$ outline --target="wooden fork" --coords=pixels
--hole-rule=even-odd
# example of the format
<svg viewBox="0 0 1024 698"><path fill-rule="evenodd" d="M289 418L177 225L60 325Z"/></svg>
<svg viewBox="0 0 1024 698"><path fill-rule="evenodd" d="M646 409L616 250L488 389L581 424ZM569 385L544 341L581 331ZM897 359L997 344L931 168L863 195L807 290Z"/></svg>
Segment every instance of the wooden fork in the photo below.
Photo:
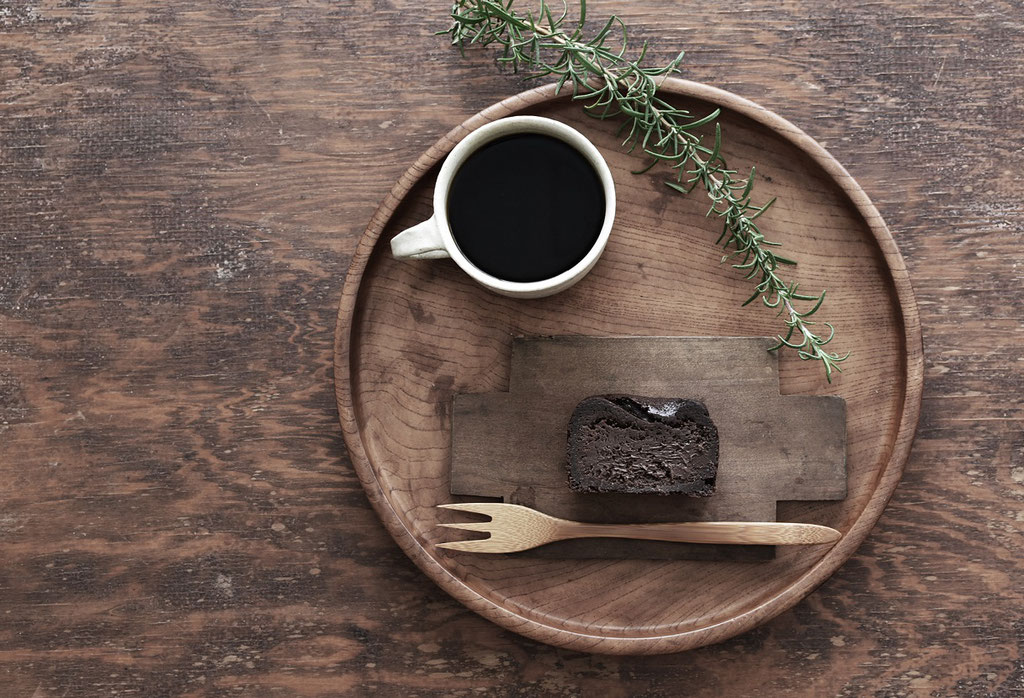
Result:
<svg viewBox="0 0 1024 698"><path fill-rule="evenodd" d="M507 553L526 550L556 541L577 538L624 538L692 543L786 545L834 544L841 536L840 532L825 526L801 523L763 522L707 522L632 524L591 524L556 518L524 506L500 503L462 503L437 505L441 508L491 516L491 521L467 523L440 523L441 527L489 533L489 538L441 543L437 547L466 552Z"/></svg>

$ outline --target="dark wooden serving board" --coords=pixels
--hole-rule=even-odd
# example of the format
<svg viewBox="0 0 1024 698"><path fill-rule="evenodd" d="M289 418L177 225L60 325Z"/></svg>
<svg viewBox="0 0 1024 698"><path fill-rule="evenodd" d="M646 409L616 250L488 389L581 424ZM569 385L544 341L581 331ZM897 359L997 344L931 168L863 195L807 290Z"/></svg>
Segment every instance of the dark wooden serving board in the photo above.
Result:
<svg viewBox="0 0 1024 698"><path fill-rule="evenodd" d="M508 392L455 395L453 408L451 493L467 497L500 497L503 501L526 505L552 515L581 521L629 523L708 520L775 521L778 500L837 500L846 497L846 410L842 397L780 395L776 354L767 351L774 341L768 338L630 337L626 338L574 337L516 338L512 353ZM683 397L705 402L720 435L720 460L716 494L708 497L576 493L568 487L565 456L567 423L576 404L585 397L605 393L628 393L654 397ZM617 558L759 560L775 556L771 546L718 546L595 539L557 542L519 555L570 558Z"/></svg>

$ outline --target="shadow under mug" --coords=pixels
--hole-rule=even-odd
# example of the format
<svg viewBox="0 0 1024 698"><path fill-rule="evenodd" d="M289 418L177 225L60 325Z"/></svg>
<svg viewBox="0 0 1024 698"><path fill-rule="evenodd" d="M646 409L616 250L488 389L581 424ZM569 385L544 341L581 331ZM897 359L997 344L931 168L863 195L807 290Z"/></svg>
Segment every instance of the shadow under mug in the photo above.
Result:
<svg viewBox="0 0 1024 698"><path fill-rule="evenodd" d="M610 234L615 214L615 197L614 182L608 165L596 147L578 131L558 121L538 116L514 116L495 121L476 129L455 146L445 160L438 175L433 194L433 214L431 218L398 234L391 241L392 255L398 259L428 259L451 258L464 271L483 286L501 295L524 298L540 298L567 289L584 277L594 266L604 250ZM556 138L570 145L584 157L598 175L604 192L605 208L603 222L595 243L575 265L560 274L539 281L515 282L499 278L485 272L473 264L460 250L452 232L447 215L447 199L454 176L466 159L485 144L502 137L526 133L541 134Z"/></svg>

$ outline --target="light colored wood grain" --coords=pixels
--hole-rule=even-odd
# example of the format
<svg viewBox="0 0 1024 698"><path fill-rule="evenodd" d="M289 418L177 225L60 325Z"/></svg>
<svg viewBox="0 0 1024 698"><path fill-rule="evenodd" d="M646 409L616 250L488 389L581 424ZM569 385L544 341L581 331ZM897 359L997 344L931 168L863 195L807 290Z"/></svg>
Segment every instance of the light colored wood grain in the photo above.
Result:
<svg viewBox="0 0 1024 698"><path fill-rule="evenodd" d="M454 551L474 553L507 553L520 552L555 542L581 538L609 538L701 544L736 545L816 545L833 543L841 537L840 531L816 524L767 522L729 522L723 521L644 524L601 524L573 521L551 516L533 509L515 504L479 503L441 504L439 508L485 515L491 518L488 522L444 523L437 524L443 528L489 534L486 538L437 543L437 547Z"/></svg>
<svg viewBox="0 0 1024 698"><path fill-rule="evenodd" d="M774 313L748 314L736 311L750 289L708 244L704 201L669 193L658 175L631 177L634 160L620 151L613 125L589 120L567 98L555 98L549 85L510 98L472 117L428 150L401 178L372 219L353 257L340 305L335 365L341 423L354 465L372 503L398 544L427 575L466 605L499 624L542 641L574 649L627 654L672 652L716 642L754 627L795 604L846 560L869 532L899 480L916 426L922 386L921 338L917 310L902 260L881 218L859 186L833 158L792 124L752 103L714 88L674 79L663 90L674 101L699 113L721 105L729 160L768 162L762 195L779 195L781 204L770 213L779 241L800 252L800 280L808 286L827 284L835 299L828 310L842 332L842 348L865 358L846 364L847 373L828 386L817 366L784 354L780 362L782 394L839 394L847 401L849 497L839 503L791 505L789 518L832 526L845 534L832 550L787 549L774 560L755 566L732 562L618 560L593 567L571 560L455 559L439 551L434 506L447 501L452 393L505 390L513 336L551 334L760 336L775 331ZM583 131L601 150L616 176L619 208L614 233L601 262L581 284L550 298L524 302L490 295L448 264L397 262L386 253L389 236L428 216L433 168L465 133L496 118L525 112L560 118ZM593 594L593 589L615 587L615 595Z"/></svg>

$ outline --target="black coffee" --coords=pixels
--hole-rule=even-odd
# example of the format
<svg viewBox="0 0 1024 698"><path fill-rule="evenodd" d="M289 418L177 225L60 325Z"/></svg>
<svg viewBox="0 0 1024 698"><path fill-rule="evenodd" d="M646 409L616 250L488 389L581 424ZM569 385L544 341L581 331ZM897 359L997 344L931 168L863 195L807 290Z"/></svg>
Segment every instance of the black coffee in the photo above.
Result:
<svg viewBox="0 0 1024 698"><path fill-rule="evenodd" d="M575 148L554 137L537 134L517 134L495 140L481 147L464 162L454 176L448 195L447 214L453 236L463 254L476 266L494 277L513 282L531 282L551 278L575 266L595 244L603 224L605 201L602 183L593 167Z"/></svg>

